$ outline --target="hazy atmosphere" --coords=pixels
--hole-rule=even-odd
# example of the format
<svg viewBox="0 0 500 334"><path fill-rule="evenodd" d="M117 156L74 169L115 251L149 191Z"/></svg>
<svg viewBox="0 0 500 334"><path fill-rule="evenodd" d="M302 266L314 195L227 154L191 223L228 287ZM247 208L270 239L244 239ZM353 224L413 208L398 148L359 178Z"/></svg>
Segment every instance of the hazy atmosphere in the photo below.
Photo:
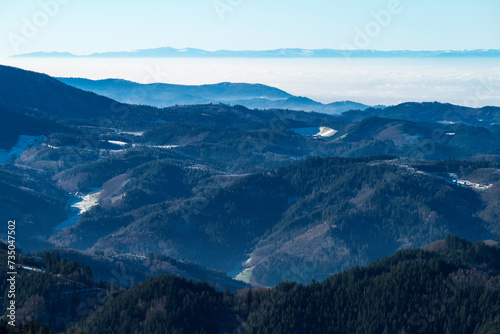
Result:
<svg viewBox="0 0 500 334"><path fill-rule="evenodd" d="M325 103L341 100L350 100L373 105L391 105L407 101L440 101L475 107L500 104L500 65L496 58L488 59L473 57L449 61L441 59L351 59L348 52L341 58L288 60L244 59L231 60L203 59L80 59L76 67L74 59L7 58L15 55L37 52L67 52L77 55L166 47L183 48L189 47L207 50L271 50L283 48L357 50L480 50L497 48L500 41L499 2L493 0L465 1L396 0L382 1L250 1L243 0L143 1L139 2L47 0L4 3L0 16L0 56L3 64L63 77L85 77L93 79L120 78L142 83L209 84L227 81L265 84L282 89L294 95L303 96Z"/></svg>
<svg viewBox="0 0 500 334"><path fill-rule="evenodd" d="M4 64L41 72L60 77L83 77L93 79L120 78L140 83L150 83L159 82L192 85L212 84L222 82L236 82L259 83L279 88L298 96L304 96L323 103L348 100L374 105L392 105L409 101L421 102L428 101L446 102L473 107L482 107L488 105L500 105L500 63L497 58L478 59L474 58L442 59L396 58L374 59L361 58L351 59L339 58L317 59L278 59L234 58L230 59L198 58L132 59L128 58L110 59L86 58L82 59L64 58L10 58L5 60Z"/></svg>

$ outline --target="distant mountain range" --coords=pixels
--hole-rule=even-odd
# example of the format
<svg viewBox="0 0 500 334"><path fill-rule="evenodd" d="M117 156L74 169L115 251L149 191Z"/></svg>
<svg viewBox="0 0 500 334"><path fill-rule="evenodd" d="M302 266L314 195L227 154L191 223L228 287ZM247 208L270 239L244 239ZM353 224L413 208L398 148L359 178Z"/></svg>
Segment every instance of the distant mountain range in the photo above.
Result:
<svg viewBox="0 0 500 334"><path fill-rule="evenodd" d="M251 109L284 109L304 111L313 111L331 114L338 114L351 110L366 110L371 106L351 101L343 101L325 104L303 97L294 96L286 92L276 88L260 84L234 83L225 82L216 84L195 86L157 83L153 84L141 84L119 79L93 80L78 78L57 78L62 82L68 85L116 100L123 103L161 107L215 103L224 103L234 105L241 105ZM375 106L375 108L385 108L385 106Z"/></svg>
<svg viewBox="0 0 500 334"><path fill-rule="evenodd" d="M157 58L169 57L232 58L339 58L346 57L369 58L396 57L500 57L500 50L496 49L462 50L415 51L407 50L384 51L370 50L312 49L287 48L272 50L244 50L240 51L226 50L209 51L195 48L176 49L171 47L161 47L161 48L137 50L133 51L115 52L95 53L88 55L76 55L66 52L39 52L17 55L13 57L82 57L105 58L142 58L146 57Z"/></svg>

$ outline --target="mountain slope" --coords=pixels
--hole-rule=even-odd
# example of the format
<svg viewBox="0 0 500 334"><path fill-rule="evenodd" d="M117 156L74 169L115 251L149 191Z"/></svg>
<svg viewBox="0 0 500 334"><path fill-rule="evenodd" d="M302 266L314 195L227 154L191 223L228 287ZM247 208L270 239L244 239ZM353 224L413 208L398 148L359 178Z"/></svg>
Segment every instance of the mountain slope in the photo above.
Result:
<svg viewBox="0 0 500 334"><path fill-rule="evenodd" d="M73 325L78 321L92 313L112 288L111 284L103 283L99 284L92 280L92 270L87 266L61 258L56 251L46 251L39 257L34 257L23 254L17 248L16 259L16 270L15 311L15 326L8 325L9 331L6 331L0 322L0 333L53 333L48 328L38 329L48 324L54 333L65 333L67 328ZM7 270L7 261L1 261L0 266L0 288L6 292L2 300L4 312L8 305L3 301L8 301L8 280L11 276L6 273L13 270ZM0 255L2 259L6 259L9 251L8 245L0 242ZM13 320L6 317L6 311L1 318L8 321Z"/></svg>
<svg viewBox="0 0 500 334"><path fill-rule="evenodd" d="M433 102L417 103L413 102L409 102L381 109L369 109L362 111L352 111L344 114L343 118L348 121L356 121L375 116L394 119L425 123L429 122L447 124L465 124L475 126L491 126L500 122L500 107L490 107L476 108L466 107L443 103Z"/></svg>
<svg viewBox="0 0 500 334"><path fill-rule="evenodd" d="M6 66L0 65L0 107L9 111L56 117L86 119L98 117L109 118L113 117L113 105L116 110L116 103L110 99L88 92L70 87L47 75Z"/></svg>
<svg viewBox="0 0 500 334"><path fill-rule="evenodd" d="M481 242L473 244L455 237L447 237L439 250L430 252L419 250L400 251L393 256L378 261L364 268L357 267L330 277L323 282L304 286L296 284L282 283L276 288L253 293L249 314L246 321L250 328L242 333L406 333L486 333L493 334L499 331L500 291L500 268L498 260L500 253L498 247L490 247Z"/></svg>
<svg viewBox="0 0 500 334"><path fill-rule="evenodd" d="M164 276L154 279L108 299L102 307L79 324L78 328L88 333L157 333L173 330L180 333L344 333L392 333L467 334L471 333L492 334L499 331L500 289L500 249L480 242L474 244L458 238L450 236L440 242L440 246L430 245L435 250L403 250L390 257L375 262L366 267L357 267L329 277L324 281L303 285L287 282L270 289L261 288L229 294L218 293L205 285Z"/></svg>
<svg viewBox="0 0 500 334"><path fill-rule="evenodd" d="M159 253L177 260L183 259L230 273L255 284L273 285L286 278L308 283L312 277L321 278L356 264L365 264L377 257L391 254L401 247L418 246L451 233L476 240L498 236L498 165L461 162L442 175L428 170L441 165L437 162L424 169L422 162L400 158L436 160L449 158L499 162L497 148L500 142L498 126L423 122L431 113L451 107L439 104L409 104L424 117L418 122L377 117L348 120L353 111L342 117L289 110L253 110L240 106L217 104L157 108L125 105L125 117L96 117L95 121L70 118L58 114L65 104L52 97L46 112L34 115L39 119L57 118L46 137L34 147L28 147L5 165L5 170L17 171L14 182L0 184L0 191L5 197L5 216L13 215L37 228L22 228L27 237L21 242L39 247L52 245L141 256L151 253ZM84 94L80 90L58 83L52 86L50 77L41 76L60 96ZM33 80L33 88L41 78L39 74L18 70L11 73L20 82ZM6 95L0 95L11 106L26 105L21 94ZM391 115L410 118L411 112L398 115L396 111L406 110L403 105L394 107ZM23 183L23 169L34 179L28 184ZM363 157L356 159L334 159L330 156ZM470 169L487 178L463 172ZM26 113L3 109L12 114L22 115ZM91 204L82 200L87 196L93 197ZM364 158L374 154L386 154L375 158ZM471 115L482 110L466 109Z"/></svg>
<svg viewBox="0 0 500 334"><path fill-rule="evenodd" d="M22 333L32 333L26 326L32 326L31 321L35 321L37 325L49 325L57 333L66 333L66 329L89 316L107 299L112 299L131 292L130 288L145 281L147 286L154 277L161 276L155 280L154 288L158 291L160 281L180 283L188 288L184 291L163 291L169 298L175 292L183 301L193 296L189 286L197 286L202 289L194 291L205 291L217 296L227 295L231 291L248 288L246 284L230 279L222 273L200 267L193 264L176 261L168 258L152 254L146 257L90 255L65 249L52 249L27 255L18 250L15 261L17 274L16 287L16 327L12 328L12 333L16 333L15 328L27 328ZM1 261L0 288L8 292L9 278L6 261ZM6 260L9 250L7 244L0 242L0 257ZM203 308L207 307L205 299L199 302L199 306ZM0 333L5 333L3 323L0 322ZM7 300L7 294L0 301ZM142 298L148 298L143 294Z"/></svg>
<svg viewBox="0 0 500 334"><path fill-rule="evenodd" d="M287 278L307 283L312 277L321 278L357 264L365 264L377 258L391 254L401 247L419 246L443 237L450 233L477 240L494 237L498 230L498 222L481 214L484 203L481 195L495 192L499 183L481 192L451 184L444 178L409 167L407 160L393 161L393 157L349 159L312 159L268 173L261 173L239 178L221 188L214 188L176 199L141 202L142 194L152 191L141 185L141 192L132 188L122 190L123 202L89 212L90 216L71 229L62 232L52 238L53 242L66 242L71 239L65 234L78 235L81 240L90 236L86 232L97 222L106 223L101 230L114 226L94 244L93 250L132 253L155 252L178 258L186 258L194 262L226 271L249 269L253 271L249 281L258 284L273 285ZM461 164L457 164L450 173L460 173ZM78 247L80 240L65 245ZM496 167L483 173L496 174ZM145 205L140 209L127 203ZM430 163L428 169L440 165ZM87 240L83 247L91 247ZM480 166L471 168L480 172Z"/></svg>
<svg viewBox="0 0 500 334"><path fill-rule="evenodd" d="M101 281L115 284L122 287L128 288L145 281L149 278L161 275L171 275L209 284L219 291L228 290L231 292L250 287L246 284L232 279L222 272L205 268L195 264L180 260L180 261L164 256L156 254L148 254L139 256L131 254L118 254L97 252L98 253L84 252L64 248L60 249L56 249L62 259L79 262L83 266L89 266L92 270L93 279L97 282ZM43 258L43 252L33 253Z"/></svg>
<svg viewBox="0 0 500 334"><path fill-rule="evenodd" d="M162 275L128 289L123 289L104 282L97 284L92 281L92 273L87 266L60 258L56 252L45 252L43 258L34 258L19 254L19 288L17 298L17 327L10 327L0 320L0 331L8 333L25 333L31 329L41 333L51 332L47 325L57 332L78 333L82 330L86 333L164 333L171 330L180 333L370 333L421 333L496 334L500 328L500 250L497 241L471 243L457 237L447 235L446 239L427 245L421 249L404 250L364 267L356 267L329 277L321 282L314 281L307 285L285 282L273 288L244 289L234 293L217 291L206 283L189 281L173 276ZM2 288L7 289L5 264L0 264ZM7 245L0 242L0 254L7 256Z"/></svg>
<svg viewBox="0 0 500 334"><path fill-rule="evenodd" d="M0 149L9 150L14 146L20 135L24 135L39 136L43 135L47 136L53 132L61 132L68 131L67 127L52 120L46 119L38 115L24 113L24 114L13 111L10 107L0 106L0 116L3 120L0 124Z"/></svg>
<svg viewBox="0 0 500 334"><path fill-rule="evenodd" d="M118 79L96 80L97 81L79 78L57 78L63 83L115 99L125 103L138 104L147 104L146 101L151 101L149 104L157 106L158 103L163 103L164 106L179 104L201 104L214 101L221 102L226 102L243 99L249 99L257 97L273 100L290 98L292 96L285 92L275 88L258 84L232 83L222 83L210 85L204 85L194 86L157 83L153 84L139 84L134 82ZM186 99L184 103L182 99Z"/></svg>
<svg viewBox="0 0 500 334"><path fill-rule="evenodd" d="M48 174L35 170L28 170L14 166L4 165L0 165L0 220L6 223L8 220L16 220L17 225L16 236L17 246L28 251L40 249L50 246L47 242L40 240L43 235L52 234L52 229L58 222L66 219L67 215L66 207L67 203L66 194L60 190L52 183ZM6 239L6 232L0 234Z"/></svg>
<svg viewBox="0 0 500 334"><path fill-rule="evenodd" d="M92 80L77 78L57 78L62 82L71 86L96 93L124 103L165 107L177 105L186 105L216 103L238 104L253 109L284 109L322 112L330 114L339 114L346 111L355 109L364 110L370 107L363 104L347 101L324 104L302 97L293 96L279 89L259 84L229 83L222 83L210 85L192 86L157 83L153 84L140 84L120 79Z"/></svg>

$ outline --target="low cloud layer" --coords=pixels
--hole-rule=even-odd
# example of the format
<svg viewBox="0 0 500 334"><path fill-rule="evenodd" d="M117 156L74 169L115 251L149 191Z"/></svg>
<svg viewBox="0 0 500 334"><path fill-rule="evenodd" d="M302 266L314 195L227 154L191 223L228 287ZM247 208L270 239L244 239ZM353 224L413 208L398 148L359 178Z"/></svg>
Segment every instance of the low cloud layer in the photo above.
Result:
<svg viewBox="0 0 500 334"><path fill-rule="evenodd" d="M174 58L158 59L15 59L11 58L2 60L3 64L46 73L53 76L70 77L83 77L92 79L119 78L142 83L161 82L179 84L206 84L222 82L237 82L260 83L280 88L292 94L307 97L325 103L343 100L351 100L373 105L379 104L390 105L408 101L436 101L478 107L489 105L500 106L500 66L497 59L466 58L462 59L290 59L181 59Z"/></svg>

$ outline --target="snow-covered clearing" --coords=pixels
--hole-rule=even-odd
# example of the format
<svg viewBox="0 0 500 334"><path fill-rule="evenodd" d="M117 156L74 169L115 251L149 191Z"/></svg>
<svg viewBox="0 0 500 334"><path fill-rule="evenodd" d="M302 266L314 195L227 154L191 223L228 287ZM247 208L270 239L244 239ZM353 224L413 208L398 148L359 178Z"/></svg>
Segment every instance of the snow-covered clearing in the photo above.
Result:
<svg viewBox="0 0 500 334"><path fill-rule="evenodd" d="M10 151L8 152L4 150L0 150L0 163L6 163L12 159L16 159L20 157L26 149L34 148L38 147L42 145L46 137L44 136L36 136L20 135L16 144L12 147Z"/></svg>
<svg viewBox="0 0 500 334"><path fill-rule="evenodd" d="M327 127L320 127L320 132L315 135L315 136L322 137L331 137L335 135L338 131L335 130L331 128Z"/></svg>
<svg viewBox="0 0 500 334"><path fill-rule="evenodd" d="M319 127L314 127L300 128L290 129L294 132L302 136L307 137L323 137L325 138L334 136L338 131L328 127L321 126Z"/></svg>
<svg viewBox="0 0 500 334"><path fill-rule="evenodd" d="M75 225L78 223L80 215L90 210L90 209L98 204L102 191L102 190L94 192L87 194L74 194L80 199L73 203L70 207L75 213L70 217L66 220L57 225L54 229L56 231L64 229Z"/></svg>
<svg viewBox="0 0 500 334"><path fill-rule="evenodd" d="M107 142L111 144L117 145L120 146L125 146L129 145L128 143L120 141L108 140Z"/></svg>

